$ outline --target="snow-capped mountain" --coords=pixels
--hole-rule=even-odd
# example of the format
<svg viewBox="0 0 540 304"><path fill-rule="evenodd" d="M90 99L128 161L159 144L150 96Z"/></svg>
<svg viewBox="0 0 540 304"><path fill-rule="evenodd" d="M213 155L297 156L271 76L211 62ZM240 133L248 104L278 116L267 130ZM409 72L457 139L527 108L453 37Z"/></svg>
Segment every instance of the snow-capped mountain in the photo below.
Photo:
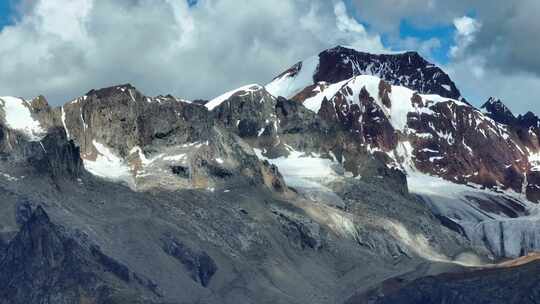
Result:
<svg viewBox="0 0 540 304"><path fill-rule="evenodd" d="M369 289L383 288L389 278L398 278L401 283L449 269L462 272L464 267L491 267L502 259L523 256L540 248L540 122L532 112L515 117L501 101L491 98L479 110L464 99L449 76L414 52L376 55L338 46L298 63L265 85L251 84L230 91L203 103L169 96L148 97L131 85L120 85L91 91L59 107L50 107L42 96L30 101L12 97L0 97L0 185L5 213L0 218L0 267L7 270L0 275L0 302L29 303L48 297L70 303L74 301L96 303L255 303L352 303ZM73 269L83 264L84 276L63 269ZM32 286L31 292L21 292L27 286Z"/></svg>
<svg viewBox="0 0 540 304"><path fill-rule="evenodd" d="M379 70L362 68L369 64L352 58L374 58L375 66L396 66L396 62L406 65L409 61L403 59L414 55L410 53L394 55L369 56L349 49L339 47L321 53L318 60L314 56L277 77L265 87L275 94L282 94L300 103L326 121L335 121L369 152L384 160L387 166L400 168L407 176L410 191L423 197L449 226L457 225L475 244L488 247L495 255L518 256L524 252L537 249L540 243L536 205L539 201L538 158L540 131L532 114L527 114L528 119L516 118L501 101L491 99L483 105L484 112L463 101L457 89L449 95L422 94L435 90L440 79L456 88L446 74L439 72L426 82L416 74L410 75L409 81L397 86L391 84L402 80ZM335 69L325 67L327 58L343 58ZM439 69L424 60L410 60L420 68ZM458 96L459 101L448 96Z"/></svg>
<svg viewBox="0 0 540 304"><path fill-rule="evenodd" d="M331 84L350 79L354 76L365 75L375 76L392 85L403 86L414 90L422 94L433 94L458 100L464 99L454 83L446 73L435 65L427 61L416 52L409 52L393 54L371 54L362 52L346 47L339 46L324 51L317 55L309 58L296 64L276 77L272 82L267 85L267 89L273 94L293 99L299 94L298 98L302 99L303 91L307 87L321 83Z"/></svg>

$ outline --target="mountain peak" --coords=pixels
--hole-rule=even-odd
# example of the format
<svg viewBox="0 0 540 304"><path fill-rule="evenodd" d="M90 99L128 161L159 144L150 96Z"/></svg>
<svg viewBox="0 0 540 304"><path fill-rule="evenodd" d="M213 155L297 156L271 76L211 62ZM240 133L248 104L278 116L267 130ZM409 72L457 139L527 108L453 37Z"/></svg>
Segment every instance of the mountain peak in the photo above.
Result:
<svg viewBox="0 0 540 304"><path fill-rule="evenodd" d="M359 51L341 46L324 51L319 54L319 63L313 76L314 84L323 81L329 83L336 83L360 75L372 75L378 77L392 85L403 86L416 91L422 94L434 94L457 100L463 99L460 92L447 74L441 69L428 61L417 52L413 51L409 51L401 53L387 54L373 54Z"/></svg>
<svg viewBox="0 0 540 304"><path fill-rule="evenodd" d="M481 107L481 109L484 109L488 116L497 122L511 125L516 123L516 118L509 108L504 104L501 100L494 97L490 97Z"/></svg>
<svg viewBox="0 0 540 304"><path fill-rule="evenodd" d="M505 108L507 108L501 100L495 97L491 96L492 97L489 97L487 101L480 107L483 108L489 107L493 105L494 106L501 106Z"/></svg>
<svg viewBox="0 0 540 304"><path fill-rule="evenodd" d="M321 53L329 52L330 53L360 53L373 55L380 56L407 56L421 58L427 61L421 54L414 50L391 51L387 52L373 53L362 51L357 49L352 46L342 45L337 45L333 47L322 51Z"/></svg>
<svg viewBox="0 0 540 304"><path fill-rule="evenodd" d="M457 100L464 101L459 90L447 74L441 69L428 61L417 52L413 51L391 54L373 54L359 51L349 47L339 45L323 51L316 55L296 64L275 78L266 87L271 94L292 98L305 87L322 82L333 84L361 75L373 75L392 85L402 86L417 91L421 94L433 94Z"/></svg>
<svg viewBox="0 0 540 304"><path fill-rule="evenodd" d="M519 115L518 118L517 118L521 125L525 127L539 127L540 129L540 119L537 115L530 111L529 111L523 115Z"/></svg>
<svg viewBox="0 0 540 304"><path fill-rule="evenodd" d="M128 83L126 84L116 85L114 86L97 89L93 89L89 91L86 95L90 96L94 94L100 97L108 96L113 94L117 94L119 92L124 92L133 90L137 90L134 86Z"/></svg>

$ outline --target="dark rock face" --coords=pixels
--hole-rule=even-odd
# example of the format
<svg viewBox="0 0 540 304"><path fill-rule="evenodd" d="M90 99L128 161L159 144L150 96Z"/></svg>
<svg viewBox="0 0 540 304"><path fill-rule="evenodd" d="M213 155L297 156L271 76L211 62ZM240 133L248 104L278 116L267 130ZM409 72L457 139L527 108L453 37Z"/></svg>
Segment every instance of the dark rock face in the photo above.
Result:
<svg viewBox="0 0 540 304"><path fill-rule="evenodd" d="M485 110L488 116L497 122L509 125L513 125L517 123L517 119L509 109L500 100L490 97L487 102L480 107Z"/></svg>
<svg viewBox="0 0 540 304"><path fill-rule="evenodd" d="M323 240L321 227L315 222L306 217L299 216L293 213L289 213L284 210L276 209L272 211L276 216L281 225L281 229L290 242L299 248L304 249L308 248L313 249L321 249L323 245Z"/></svg>
<svg viewBox="0 0 540 304"><path fill-rule="evenodd" d="M540 271L540 262L536 261L529 264L514 267L489 269L450 274L445 274L418 279L402 287L403 283L398 279L393 279L386 282L380 291L383 295L367 297L363 299L351 300L347 304L362 303L403 303L407 304L420 303L430 304L441 303L501 303L536 303L540 297L540 284L537 280L533 280L529 278L537 276Z"/></svg>
<svg viewBox="0 0 540 304"><path fill-rule="evenodd" d="M164 252L178 260L189 274L192 280L199 283L204 287L208 286L213 275L218 271L218 267L212 258L204 251L196 251L190 248L183 243L179 241L171 235L167 234L162 237L162 247Z"/></svg>
<svg viewBox="0 0 540 304"><path fill-rule="evenodd" d="M21 228L20 232L12 239L4 250L4 254L0 262L1 271L0 276L0 303L86 303L107 303L118 290L112 289L110 279L103 275L107 272L113 273L113 277L129 283L130 272L126 267L107 256L94 246L90 250L79 244L76 240L65 235L63 229L53 224L42 207L38 206Z"/></svg>
<svg viewBox="0 0 540 304"><path fill-rule="evenodd" d="M104 270L113 274L120 279L125 282L130 282L130 272L127 266L126 266L112 258L106 255L100 251L99 247L93 245L90 249L92 256L103 266Z"/></svg>
<svg viewBox="0 0 540 304"><path fill-rule="evenodd" d="M322 81L330 83L335 83L359 75L375 75L393 85L401 85L417 91L424 94L434 94L458 100L462 98L461 94L453 82L446 73L439 68L427 61L415 52L409 52L401 54L391 55L377 55L365 53L339 46L334 48L326 50L319 54L320 63L314 78L315 83Z"/></svg>
<svg viewBox="0 0 540 304"><path fill-rule="evenodd" d="M93 162L109 152L100 151L99 147L103 146L122 161L131 176L125 177L129 185L137 188L154 187L165 184L172 188L174 184L196 188L213 188L233 176L237 179L246 179L253 183L260 184L264 182L261 164L255 155L250 155L250 148L241 141L229 128L242 137L260 136L263 131L272 133L276 124L266 116L267 111L257 111L261 108L274 108L273 97L262 88L247 95L237 94L232 96L233 100L222 104L216 111L209 112L205 106L169 96L146 97L130 85L122 85L97 90L91 90L85 95L55 110L58 124L78 147L81 158L85 161ZM150 171L162 181L150 182L136 178L139 173L149 177ZM161 168L148 168L151 158L157 159ZM162 173L162 169L176 179L172 185ZM163 157L176 160L174 164L163 164ZM39 158L35 164L44 164Z"/></svg>
<svg viewBox="0 0 540 304"><path fill-rule="evenodd" d="M397 141L397 135L382 109L364 87L360 92L359 96L352 96L353 92L347 87L338 92L329 104L324 104L319 114L326 120L339 122L343 130L351 133L353 137L356 137L361 144L366 144L375 146L387 151L396 147ZM350 101L355 99L359 100L357 103Z"/></svg>
<svg viewBox="0 0 540 304"><path fill-rule="evenodd" d="M184 178L189 178L190 175L189 168L182 166L172 166L171 169L172 173L176 175L180 176Z"/></svg>
<svg viewBox="0 0 540 304"><path fill-rule="evenodd" d="M534 202L536 202L540 203L540 171L530 171L527 176L528 184L526 190L526 194L528 199Z"/></svg>
<svg viewBox="0 0 540 304"><path fill-rule="evenodd" d="M505 136L514 137L514 134L503 135L504 131L491 121L484 119L478 111L470 107L456 105L451 102L437 104L428 108L437 114L433 115L422 113L410 113L408 119L408 126L415 131L412 136L415 140L415 163L417 167L426 172L441 176L449 180L465 183L469 181L490 187L500 184L520 192L523 182L523 167L524 155L517 139L510 141L504 140Z"/></svg>
<svg viewBox="0 0 540 304"><path fill-rule="evenodd" d="M540 118L530 111L523 115L519 115L517 119L520 123L520 125L524 127L528 127L539 128L540 126Z"/></svg>
<svg viewBox="0 0 540 304"><path fill-rule="evenodd" d="M20 226L22 226L31 218L32 214L32 206L30 202L26 200L20 200L16 206L16 210L15 217L16 223Z"/></svg>
<svg viewBox="0 0 540 304"><path fill-rule="evenodd" d="M276 114L279 120L280 124L279 123L280 131L284 134L299 134L312 132L314 130L319 130L326 133L331 131L331 125L321 119L314 113L308 110L299 103L279 96L276 103Z"/></svg>
<svg viewBox="0 0 540 304"><path fill-rule="evenodd" d="M277 132L275 112L276 99L271 95L262 87L254 86L249 92L239 91L234 94L211 112L212 119L226 128L237 132L240 137L245 138L250 138L264 135L268 136Z"/></svg>
<svg viewBox="0 0 540 304"><path fill-rule="evenodd" d="M58 127L50 128L48 133L39 143L35 142L29 143L27 150L27 160L29 164L42 174L48 174L55 178L75 178L80 176L83 171L82 161L80 157L80 148L75 145L73 141L68 141L63 129Z"/></svg>

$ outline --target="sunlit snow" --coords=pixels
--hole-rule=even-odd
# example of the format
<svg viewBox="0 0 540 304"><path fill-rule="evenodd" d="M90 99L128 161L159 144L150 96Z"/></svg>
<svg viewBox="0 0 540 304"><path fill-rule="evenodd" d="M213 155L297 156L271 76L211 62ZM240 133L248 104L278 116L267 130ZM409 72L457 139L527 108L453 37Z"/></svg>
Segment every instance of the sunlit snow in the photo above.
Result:
<svg viewBox="0 0 540 304"><path fill-rule="evenodd" d="M329 159L323 158L317 155L310 155L297 151L291 150L289 155L271 159L264 157L262 151L258 149L254 149L257 156L261 159L265 159L277 166L280 172L283 176L287 184L293 187L312 188L327 188L322 185L326 182L332 181L340 175L333 169L339 164Z"/></svg>
<svg viewBox="0 0 540 304"><path fill-rule="evenodd" d="M289 73L287 73L278 78L275 79L264 87L268 92L274 96L282 96L287 98L291 98L302 90L309 85L313 84L313 76L318 66L319 62L319 56L313 56L301 62L301 67L297 74L293 76Z"/></svg>
<svg viewBox="0 0 540 304"><path fill-rule="evenodd" d="M204 105L210 110L210 111L214 109L231 97L236 93L240 92L244 92L248 93L260 90L261 86L257 84L250 84L228 92L221 95L211 100Z"/></svg>
<svg viewBox="0 0 540 304"><path fill-rule="evenodd" d="M30 141L39 141L43 137L44 131L39 122L32 117L29 103L22 99L13 97L9 97L0 97L0 103L3 107L6 123L9 128L19 131L26 135Z"/></svg>
<svg viewBox="0 0 540 304"><path fill-rule="evenodd" d="M122 158L114 154L112 150L104 145L94 140L93 144L97 151L97 155L94 161L86 159L83 160L85 169L94 175L113 181L123 181L129 185L133 185L133 176L129 167Z"/></svg>

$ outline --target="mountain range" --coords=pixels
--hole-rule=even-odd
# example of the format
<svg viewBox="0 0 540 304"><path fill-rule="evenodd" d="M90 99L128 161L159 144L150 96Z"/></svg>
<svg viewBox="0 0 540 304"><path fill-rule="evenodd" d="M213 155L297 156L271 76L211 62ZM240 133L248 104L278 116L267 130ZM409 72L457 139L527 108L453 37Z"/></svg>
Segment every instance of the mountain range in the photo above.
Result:
<svg viewBox="0 0 540 304"><path fill-rule="evenodd" d="M171 95L150 97L128 84L93 90L59 107L50 106L43 95L31 100L15 97L0 97L0 207L0 303L534 303L540 299L536 277L540 263L535 252L540 250L540 120L532 111L516 117L502 101L492 97L478 109L465 99L448 74L415 52L376 55L338 46L295 64L266 84L249 84L209 100L188 101Z"/></svg>

